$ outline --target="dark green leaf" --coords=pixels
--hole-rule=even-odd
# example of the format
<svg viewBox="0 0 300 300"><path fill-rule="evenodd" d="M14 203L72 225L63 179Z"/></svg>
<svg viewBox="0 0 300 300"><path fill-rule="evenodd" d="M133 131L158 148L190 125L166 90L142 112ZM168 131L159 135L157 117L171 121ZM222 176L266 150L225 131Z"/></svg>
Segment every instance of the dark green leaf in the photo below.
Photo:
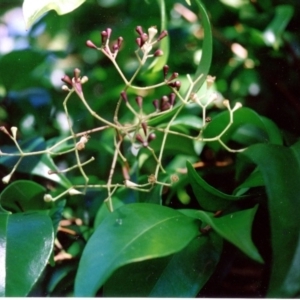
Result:
<svg viewBox="0 0 300 300"><path fill-rule="evenodd" d="M263 145L259 144L248 148L244 153L254 162L257 164L259 169L263 176L265 182L270 216L272 253L272 259L271 274L268 295L270 297L297 297L300 292L299 279L300 281L299 252L299 240L300 224L299 220L300 202L300 192L299 188L300 168L299 154L300 150L300 141L290 148L277 145Z"/></svg>
<svg viewBox="0 0 300 300"><path fill-rule="evenodd" d="M94 296L99 288L103 285L115 270L124 265L130 263L169 255L179 251L188 245L190 241L196 237L199 233L197 224L194 219L188 217L172 209L153 204L139 203L124 205L109 215L98 227L90 239L82 255L75 283L75 296Z"/></svg>
<svg viewBox="0 0 300 300"><path fill-rule="evenodd" d="M218 234L233 244L246 254L251 258L263 264L263 260L258 251L256 247L253 243L251 237L251 232L253 220L257 209L257 207L228 214L222 217L214 217L214 214L203 211L198 211L198 215L201 221L205 222L211 226Z"/></svg>
<svg viewBox="0 0 300 300"><path fill-rule="evenodd" d="M245 199L245 196L237 196L225 194L221 192L205 182L198 174L191 164L191 163L187 161L187 165L189 181L191 185L196 198L201 207L206 210L214 212L225 209L229 206L233 204L233 200L234 201Z"/></svg>

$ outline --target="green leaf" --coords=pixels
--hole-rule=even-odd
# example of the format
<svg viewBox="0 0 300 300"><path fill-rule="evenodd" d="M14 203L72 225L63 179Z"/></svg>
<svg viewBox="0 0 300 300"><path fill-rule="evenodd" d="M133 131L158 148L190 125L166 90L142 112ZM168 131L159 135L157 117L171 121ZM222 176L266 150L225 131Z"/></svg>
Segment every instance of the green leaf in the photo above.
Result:
<svg viewBox="0 0 300 300"><path fill-rule="evenodd" d="M222 217L214 217L214 214L203 211L198 211L197 214L201 221L205 222L211 226L219 235L233 244L251 258L256 261L263 263L263 260L258 251L256 247L253 243L251 237L251 230L253 221L257 208L257 207L228 214Z"/></svg>
<svg viewBox="0 0 300 300"><path fill-rule="evenodd" d="M12 183L1 192L0 197L0 202L2 207L12 212L24 212L30 210L43 210L47 209L51 207L51 205L43 200L43 198L47 190L42 186L32 181L26 180L19 180Z"/></svg>
<svg viewBox="0 0 300 300"><path fill-rule="evenodd" d="M277 144L282 144L282 138L280 133L276 125L272 122L266 118L262 117L252 110L248 108L242 107L234 112L233 123L230 127L222 137L222 142L227 143L235 132L239 130L245 126L249 128L252 127L250 131L248 129L248 135L252 134L252 140L251 145L255 142L258 143L267 142ZM217 136L222 133L222 132L229 122L229 111L224 111L216 116L207 126L204 131L203 136L205 138L212 138ZM208 145L215 150L217 150L220 148L220 144L217 142L212 142Z"/></svg>
<svg viewBox="0 0 300 300"><path fill-rule="evenodd" d="M104 286L104 297L195 297L199 291L211 276L219 260L222 249L222 238L213 232L210 236L202 236L193 240L181 251L170 256L129 264L122 267L116 271Z"/></svg>
<svg viewBox="0 0 300 300"><path fill-rule="evenodd" d="M249 147L243 154L250 158L258 167L263 176L268 197L268 209L270 217L272 256L271 275L267 297L293 298L299 296L300 292L299 279L300 281L300 267L299 263L300 253L300 239L299 235L300 229L299 215L300 207L300 191L299 187L300 169L300 162L299 158L300 148L300 141L290 148L277 145L270 145L260 144Z"/></svg>
<svg viewBox="0 0 300 300"><path fill-rule="evenodd" d="M24 0L23 5L23 14L25 21L26 27L27 29L43 15L47 12L51 10L55 10L59 15L62 15L70 12L74 10L86 1L84 0L41 0L37 1L33 0Z"/></svg>
<svg viewBox="0 0 300 300"><path fill-rule="evenodd" d="M275 15L273 19L269 25L268 25L263 34L264 38L266 44L275 48L273 49L278 49L281 43L281 37L288 24L293 16L294 12L294 7L291 5L278 5L275 9Z"/></svg>
<svg viewBox="0 0 300 300"><path fill-rule="evenodd" d="M210 211L215 212L219 210L223 210L232 205L234 201L245 199L246 196L239 196L229 195L221 192L205 182L198 174L190 162L186 161L187 166L188 174L189 181L191 185L195 196L198 202L203 209Z"/></svg>
<svg viewBox="0 0 300 300"><path fill-rule="evenodd" d="M75 296L94 296L99 288L103 285L115 270L124 265L130 263L169 255L179 251L188 245L190 241L196 237L199 233L197 224L194 219L187 217L179 212L169 208L153 204L139 203L124 205L109 215L98 227L88 242L81 258L78 271L75 282Z"/></svg>
<svg viewBox="0 0 300 300"><path fill-rule="evenodd" d="M51 219L46 214L35 212L33 213L18 213L10 215L2 213L0 215L0 238L1 260L3 260L0 267L4 269L0 272L0 278L1 286L0 295L7 297L23 297L27 295L43 271L47 263L53 248L54 236Z"/></svg>
<svg viewBox="0 0 300 300"><path fill-rule="evenodd" d="M193 89L193 92L197 92L201 87L206 80L210 67L212 58L212 35L210 23L209 18L206 11L204 7L200 1L196 0L200 13L201 17L202 25L204 29L204 38L202 48L202 54L201 59L193 79L194 79L194 81L202 75L201 79L197 82Z"/></svg>

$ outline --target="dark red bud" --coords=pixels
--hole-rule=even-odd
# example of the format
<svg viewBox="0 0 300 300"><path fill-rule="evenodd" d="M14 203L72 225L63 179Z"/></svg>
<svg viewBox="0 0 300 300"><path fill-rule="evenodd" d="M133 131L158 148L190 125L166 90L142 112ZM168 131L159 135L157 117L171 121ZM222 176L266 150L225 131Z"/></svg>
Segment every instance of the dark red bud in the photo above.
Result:
<svg viewBox="0 0 300 300"><path fill-rule="evenodd" d="M176 94L175 93L171 93L169 97L170 100L169 101L170 105L173 106L175 102Z"/></svg>
<svg viewBox="0 0 300 300"><path fill-rule="evenodd" d="M87 40L86 42L86 46L90 48L97 49L96 45L90 40Z"/></svg>
<svg viewBox="0 0 300 300"><path fill-rule="evenodd" d="M178 77L180 75L176 72L173 72L169 79L167 80L170 81L171 81Z"/></svg>
<svg viewBox="0 0 300 300"><path fill-rule="evenodd" d="M157 57L162 56L163 55L163 51L161 49L157 49L154 53L154 56Z"/></svg>
<svg viewBox="0 0 300 300"><path fill-rule="evenodd" d="M146 122L142 122L141 124L145 135L147 135L147 126Z"/></svg>
<svg viewBox="0 0 300 300"><path fill-rule="evenodd" d="M159 110L159 101L160 100L156 99L152 102L156 110Z"/></svg>
<svg viewBox="0 0 300 300"><path fill-rule="evenodd" d="M102 31L101 34L101 40L103 47L105 45L108 39L108 35L107 31Z"/></svg>
<svg viewBox="0 0 300 300"><path fill-rule="evenodd" d="M157 40L159 41L168 35L168 32L165 30L163 30L160 34Z"/></svg>
<svg viewBox="0 0 300 300"><path fill-rule="evenodd" d="M167 75L169 70L169 66L167 65L166 64L163 68L164 79L165 78L166 78Z"/></svg>
<svg viewBox="0 0 300 300"><path fill-rule="evenodd" d="M144 139L142 138L140 134L137 134L136 136L136 140L143 144L144 143Z"/></svg>
<svg viewBox="0 0 300 300"><path fill-rule="evenodd" d="M63 82L67 84L72 86L72 81L68 75L64 75L61 79Z"/></svg>
<svg viewBox="0 0 300 300"><path fill-rule="evenodd" d="M150 133L152 134L149 134L148 139L147 138L148 143L149 143L156 138L156 135L154 133Z"/></svg>
<svg viewBox="0 0 300 300"><path fill-rule="evenodd" d="M117 52L119 49L119 48L118 44L114 44L112 47L113 53Z"/></svg>
<svg viewBox="0 0 300 300"><path fill-rule="evenodd" d="M142 36L144 32L143 31L142 27L141 26L137 26L136 28L136 32L141 36Z"/></svg>
<svg viewBox="0 0 300 300"><path fill-rule="evenodd" d="M123 90L120 94L121 98L127 103L128 102L127 93L124 91Z"/></svg>
<svg viewBox="0 0 300 300"><path fill-rule="evenodd" d="M143 45L148 39L148 35L145 33L144 32L141 36L142 41Z"/></svg>
<svg viewBox="0 0 300 300"><path fill-rule="evenodd" d="M175 86L177 90L178 92L181 86L181 81L175 81Z"/></svg>
<svg viewBox="0 0 300 300"><path fill-rule="evenodd" d="M136 98L136 102L141 110L142 107L143 105L143 98L141 96L137 96Z"/></svg>
<svg viewBox="0 0 300 300"><path fill-rule="evenodd" d="M161 111L165 111L171 108L171 104L169 102L166 102L162 103L161 107Z"/></svg>

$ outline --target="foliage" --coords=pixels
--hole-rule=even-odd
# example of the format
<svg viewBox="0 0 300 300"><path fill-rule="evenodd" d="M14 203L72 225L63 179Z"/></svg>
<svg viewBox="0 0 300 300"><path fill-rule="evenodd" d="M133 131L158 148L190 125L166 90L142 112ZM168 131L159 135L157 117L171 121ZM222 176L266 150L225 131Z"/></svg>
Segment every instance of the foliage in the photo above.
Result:
<svg viewBox="0 0 300 300"><path fill-rule="evenodd" d="M23 6L27 37L16 35L12 41L26 46L2 52L0 58L1 184L0 205L0 296L122 296L163 297L234 296L296 297L300 295L299 274L299 224L297 217L299 202L300 153L297 91L299 56L295 50L300 42L296 34L299 4L289 1L205 1L143 1L138 5L133 1L42 1L38 3L25 0ZM256 294L215 292L219 280L241 257L246 257L264 271ZM10 12L14 4L9 4L4 11ZM61 77L65 85L58 84L56 77ZM207 74L218 74L217 79ZM228 247L236 250L228 253Z"/></svg>

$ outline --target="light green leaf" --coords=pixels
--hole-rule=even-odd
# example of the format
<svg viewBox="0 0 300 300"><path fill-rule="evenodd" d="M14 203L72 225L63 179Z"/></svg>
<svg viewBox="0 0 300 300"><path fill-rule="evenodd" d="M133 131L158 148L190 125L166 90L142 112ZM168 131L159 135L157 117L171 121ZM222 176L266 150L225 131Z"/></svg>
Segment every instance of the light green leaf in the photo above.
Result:
<svg viewBox="0 0 300 300"><path fill-rule="evenodd" d="M251 258L256 261L263 263L263 260L258 251L256 247L253 243L251 237L251 232L253 220L257 209L257 207L228 214L222 217L214 217L214 214L203 211L198 211L198 215L201 221L208 223L218 234L233 244Z"/></svg>
<svg viewBox="0 0 300 300"><path fill-rule="evenodd" d="M55 10L59 15L62 15L70 12L74 10L86 1L84 0L37 0L39 1L33 0L24 0L23 5L23 14L25 21L26 27L27 29L42 16L42 15L51 10Z"/></svg>
<svg viewBox="0 0 300 300"><path fill-rule="evenodd" d="M81 258L78 271L75 282L75 296L94 296L98 290L112 274L118 268L126 264L166 256L178 252L188 245L199 234L198 227L195 219L186 216L172 209L154 204L140 203L135 203L122 206L102 221L88 242Z"/></svg>

